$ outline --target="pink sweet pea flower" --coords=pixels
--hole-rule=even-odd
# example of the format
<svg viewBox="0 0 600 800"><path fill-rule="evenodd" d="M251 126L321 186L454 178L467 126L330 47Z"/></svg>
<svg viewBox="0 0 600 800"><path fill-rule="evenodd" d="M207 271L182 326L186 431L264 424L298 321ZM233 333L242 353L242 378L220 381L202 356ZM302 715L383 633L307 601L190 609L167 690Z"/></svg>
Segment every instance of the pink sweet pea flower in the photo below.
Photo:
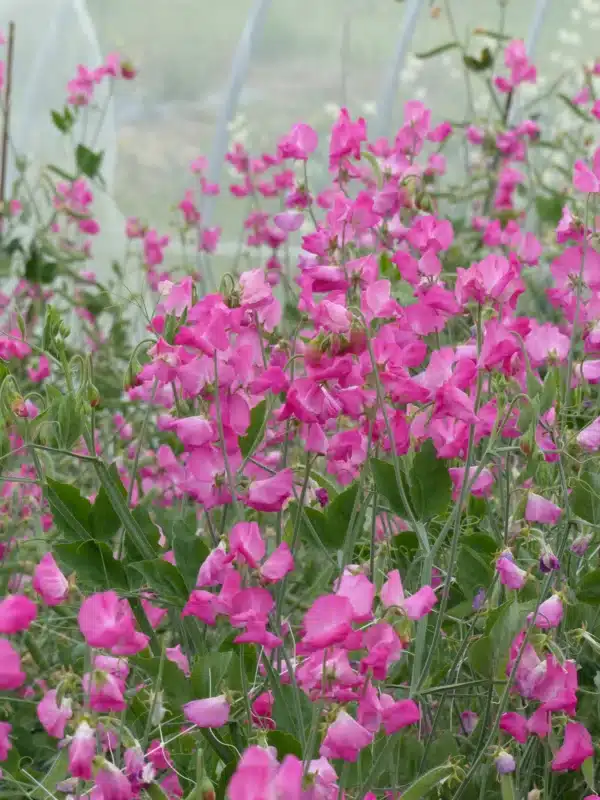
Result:
<svg viewBox="0 0 600 800"><path fill-rule="evenodd" d="M517 566L510 551L505 551L496 562L496 569L499 574L501 583L508 588L515 590L519 590L525 585L527 578L527 572Z"/></svg>
<svg viewBox="0 0 600 800"><path fill-rule="evenodd" d="M385 694L381 697L383 709L383 723L385 734L389 736L405 727L419 722L421 717L420 708L413 700L407 699L394 702L390 696Z"/></svg>
<svg viewBox="0 0 600 800"><path fill-rule="evenodd" d="M332 128L329 155L329 165L331 170L338 169L342 164L344 159L349 157L360 159L361 143L367 140L365 119L359 118L356 122L352 122L347 109L342 107L338 119Z"/></svg>
<svg viewBox="0 0 600 800"><path fill-rule="evenodd" d="M389 623L381 622L368 627L363 635L363 644L367 651L367 655L360 660L360 673L365 674L370 670L376 680L385 680L389 667L399 659L402 653L403 645L393 627Z"/></svg>
<svg viewBox="0 0 600 800"><path fill-rule="evenodd" d="M72 739L69 748L69 771L72 777L88 780L92 780L92 763L96 750L96 733L85 720L80 722Z"/></svg>
<svg viewBox="0 0 600 800"><path fill-rule="evenodd" d="M50 690L45 695L43 699L37 704L37 716L45 729L49 735L59 739L63 738L66 725L68 720L72 717L71 700L67 698L63 698L59 707L57 704L57 690Z"/></svg>
<svg viewBox="0 0 600 800"><path fill-rule="evenodd" d="M556 753L552 762L552 771L576 770L580 768L584 761L594 755L594 748L591 736L586 727L580 723L574 722L568 722L565 728L563 744Z"/></svg>
<svg viewBox="0 0 600 800"><path fill-rule="evenodd" d="M0 603L0 633L5 634L12 634L29 629L31 622L37 617L37 609L36 604L24 595L7 595Z"/></svg>
<svg viewBox="0 0 600 800"><path fill-rule="evenodd" d="M277 147L279 156L285 159L289 158L292 159L307 160L308 156L315 151L318 145L318 136L315 130L309 125L302 123L298 123L292 127L290 133L280 139Z"/></svg>
<svg viewBox="0 0 600 800"><path fill-rule="evenodd" d="M0 637L0 690L13 690L21 686L25 681L26 677L25 673L21 670L21 663L19 654L8 640Z"/></svg>
<svg viewBox="0 0 600 800"><path fill-rule="evenodd" d="M494 477L489 469L483 468L473 483L470 490L470 494L475 497L485 498L491 495L494 482ZM455 467L448 470L453 484L453 492L452 497L454 501L458 500L462 489L466 468L464 467ZM472 466L469 471L469 482L478 468Z"/></svg>
<svg viewBox="0 0 600 800"><path fill-rule="evenodd" d="M514 712L508 712L501 715L499 729L510 735L520 742L525 744L529 733L527 725L527 721L521 714Z"/></svg>
<svg viewBox="0 0 600 800"><path fill-rule="evenodd" d="M537 627L544 630L556 627L559 625L563 617L563 604L561 598L555 594L539 606L534 622ZM533 615L529 615L530 620Z"/></svg>
<svg viewBox="0 0 600 800"><path fill-rule="evenodd" d="M327 758L338 758L348 762L355 762L361 750L370 745L373 740L373 734L353 719L347 712L342 710L338 715L335 721L329 727L320 748L320 754Z"/></svg>
<svg viewBox="0 0 600 800"><path fill-rule="evenodd" d="M83 686L89 697L90 708L101 713L114 712L122 712L127 706L124 696L125 681L113 673L96 668L92 673L85 673L83 677Z"/></svg>
<svg viewBox="0 0 600 800"><path fill-rule="evenodd" d="M420 619L431 611L438 599L431 586L425 586L419 589L416 593L409 597L405 597L401 578L398 570L392 570L388 575L387 581L383 586L380 593L381 601L385 608L396 607L403 611L409 619L414 620Z"/></svg>
<svg viewBox="0 0 600 800"><path fill-rule="evenodd" d="M238 522L233 527L229 536L229 551L231 556L237 556L239 561L247 563L253 569L257 567L264 557L266 550L266 545L261 535L259 525L255 522Z"/></svg>
<svg viewBox="0 0 600 800"><path fill-rule="evenodd" d="M221 727L227 723L229 718L230 706L225 695L192 701L183 706L184 714L186 719L201 728L216 728Z"/></svg>
<svg viewBox="0 0 600 800"><path fill-rule="evenodd" d="M177 646L165 649L166 658L177 665L188 678L190 675L190 670L189 661L186 655L181 651L181 645L178 644Z"/></svg>
<svg viewBox="0 0 600 800"><path fill-rule="evenodd" d="M274 583L280 581L289 572L293 571L294 567L294 560L288 544L283 541L264 562L259 571L262 579L269 583Z"/></svg>
<svg viewBox="0 0 600 800"><path fill-rule="evenodd" d="M372 605L376 590L374 584L361 572L356 573L356 568L346 566L335 592L336 596L346 597L350 602L353 608L353 621L358 622L366 622L372 618Z"/></svg>
<svg viewBox="0 0 600 800"><path fill-rule="evenodd" d="M589 168L584 161L580 160L575 161L573 172L573 186L579 191L587 194L600 192L600 148L597 148L594 153L592 163L592 169Z"/></svg>
<svg viewBox="0 0 600 800"><path fill-rule="evenodd" d="M293 479L293 473L292 469L284 469L272 477L264 480L253 481L248 490L248 494L244 499L245 503L250 507L260 511L280 511L292 493Z"/></svg>
<svg viewBox="0 0 600 800"><path fill-rule="evenodd" d="M556 524L562 513L562 509L550 501L532 492L529 492L527 502L525 513L525 519L529 522L536 522L550 524Z"/></svg>
<svg viewBox="0 0 600 800"><path fill-rule="evenodd" d="M110 590L105 592L94 594L84 600L80 608L78 619L80 629L88 645L95 647L112 649L114 655L131 655L141 651L147 646L148 638L145 634L140 633L135 630L135 620L128 601L120 599L114 591Z"/></svg>
<svg viewBox="0 0 600 800"><path fill-rule="evenodd" d="M127 777L115 765L105 760L95 776L96 784L96 789L100 790L101 796L104 800L131 800L134 796L133 790Z"/></svg>
<svg viewBox="0 0 600 800"><path fill-rule="evenodd" d="M329 594L317 598L304 616L303 625L304 631L303 644L311 649L321 649L343 642L352 631L351 624L354 614L354 609L348 598L336 595Z"/></svg>
<svg viewBox="0 0 600 800"><path fill-rule="evenodd" d="M8 753L12 746L9 736L12 729L12 724L5 722L0 722L0 761L5 761L8 757Z"/></svg>
<svg viewBox="0 0 600 800"><path fill-rule="evenodd" d="M59 568L52 554L48 552L44 555L35 569L32 582L33 589L39 594L44 602L49 606L56 606L62 603L68 598L69 590L69 586L68 581Z"/></svg>
<svg viewBox="0 0 600 800"><path fill-rule="evenodd" d="M585 450L589 452L595 452L600 450L600 417L597 417L594 421L585 428L578 434L577 439L578 444Z"/></svg>

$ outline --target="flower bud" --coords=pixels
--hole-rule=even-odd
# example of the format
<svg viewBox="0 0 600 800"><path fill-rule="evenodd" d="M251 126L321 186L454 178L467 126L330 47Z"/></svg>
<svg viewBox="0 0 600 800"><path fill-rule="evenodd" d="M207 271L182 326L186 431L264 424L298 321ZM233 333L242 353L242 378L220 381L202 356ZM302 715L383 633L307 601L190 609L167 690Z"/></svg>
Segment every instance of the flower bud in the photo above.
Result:
<svg viewBox="0 0 600 800"><path fill-rule="evenodd" d="M514 772L516 769L516 762L512 755L502 749L498 753L495 759L496 768L499 775L505 775Z"/></svg>

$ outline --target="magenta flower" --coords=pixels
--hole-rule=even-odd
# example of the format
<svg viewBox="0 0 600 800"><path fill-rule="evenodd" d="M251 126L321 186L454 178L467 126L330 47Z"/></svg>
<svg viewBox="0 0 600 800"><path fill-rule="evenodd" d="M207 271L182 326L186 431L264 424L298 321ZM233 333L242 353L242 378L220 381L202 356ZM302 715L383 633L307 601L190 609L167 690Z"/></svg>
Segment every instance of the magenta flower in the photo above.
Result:
<svg viewBox="0 0 600 800"><path fill-rule="evenodd" d="M385 734L389 736L403 728L419 722L421 718L420 708L414 701L407 699L394 702L389 695L382 695L383 719L383 725Z"/></svg>
<svg viewBox="0 0 600 800"><path fill-rule="evenodd" d="M353 719L347 712L342 710L338 715L334 723L329 726L325 737L320 748L320 754L327 758L336 758L355 763L361 750L370 745L373 740L373 734Z"/></svg>
<svg viewBox="0 0 600 800"><path fill-rule="evenodd" d="M346 566L335 592L337 596L346 597L351 603L353 610L353 621L358 622L366 622L372 618L372 606L375 595L375 585L361 572L356 572L356 568Z"/></svg>
<svg viewBox="0 0 600 800"><path fill-rule="evenodd" d="M587 194L600 192L600 148L597 148L593 154L592 165L592 169L589 168L584 161L576 159L573 170L573 186L579 191Z"/></svg>
<svg viewBox="0 0 600 800"><path fill-rule="evenodd" d="M253 481L250 485L247 496L244 499L245 503L250 507L260 511L280 511L286 502L292 494L293 480L293 471L290 469L283 469L273 477L263 480Z"/></svg>
<svg viewBox="0 0 600 800"><path fill-rule="evenodd" d="M57 690L50 690L45 694L43 699L37 704L37 716L45 729L49 735L59 739L63 738L66 725L68 720L72 718L71 700L67 698L62 699L59 707L57 703Z"/></svg>
<svg viewBox="0 0 600 800"><path fill-rule="evenodd" d="M190 669L188 657L181 651L181 645L177 644L175 647L165 648L165 654L167 659L178 666L188 678L190 675Z"/></svg>
<svg viewBox="0 0 600 800"><path fill-rule="evenodd" d="M286 159L292 159L307 160L308 156L315 151L318 145L318 136L315 130L309 125L302 123L298 123L292 127L290 133L280 139L277 146L279 157Z"/></svg>
<svg viewBox="0 0 600 800"><path fill-rule="evenodd" d="M0 722L0 761L5 761L8 757L8 751L13 747L9 737L12 729L12 724L5 722Z"/></svg>
<svg viewBox="0 0 600 800"><path fill-rule="evenodd" d="M563 617L563 604L561 598L555 594L539 606L534 622L537 627L544 630L556 627L559 625ZM534 615L528 615L530 619Z"/></svg>
<svg viewBox="0 0 600 800"><path fill-rule="evenodd" d="M380 596L384 608L395 607L404 612L409 619L417 620L431 612L438 599L431 586L423 586L413 596L405 597L401 578L398 570L393 570L388 573L388 578L381 590Z"/></svg>
<svg viewBox="0 0 600 800"><path fill-rule="evenodd" d="M304 616L303 625L305 633L302 641L305 646L311 649L321 649L343 642L352 631L351 623L354 616L354 610L350 600L346 597L329 594L317 598Z"/></svg>
<svg viewBox="0 0 600 800"><path fill-rule="evenodd" d="M96 783L96 787L101 793L103 800L131 800L134 796L133 790L128 779L115 765L103 759L103 762L95 777Z"/></svg>
<svg viewBox="0 0 600 800"><path fill-rule="evenodd" d="M501 583L508 588L515 590L519 590L525 585L527 578L527 572L517 566L510 551L505 551L496 562L496 569L499 574Z"/></svg>
<svg viewBox="0 0 600 800"><path fill-rule="evenodd" d="M0 633L5 634L12 634L29 629L31 622L37 617L37 609L36 604L24 595L7 595L0 603Z"/></svg>
<svg viewBox="0 0 600 800"><path fill-rule="evenodd" d="M25 673L21 670L21 663L19 654L8 640L0 637L0 690L13 690L19 688L25 681L26 677Z"/></svg>
<svg viewBox="0 0 600 800"><path fill-rule="evenodd" d="M81 778L85 780L91 780L92 776L92 763L96 750L96 733L85 720L80 722L71 741L69 748L69 771L72 776L76 778Z"/></svg>
<svg viewBox="0 0 600 800"><path fill-rule="evenodd" d="M44 555L35 569L32 582L33 589L39 594L44 602L49 606L57 606L67 599L69 591L69 585L67 579L60 570L52 554L48 552Z"/></svg>
<svg viewBox="0 0 600 800"><path fill-rule="evenodd" d="M568 722L565 727L563 744L556 753L551 765L553 771L559 771L576 770L580 768L584 761L594 755L594 748L591 736L586 727L580 723L574 722Z"/></svg>

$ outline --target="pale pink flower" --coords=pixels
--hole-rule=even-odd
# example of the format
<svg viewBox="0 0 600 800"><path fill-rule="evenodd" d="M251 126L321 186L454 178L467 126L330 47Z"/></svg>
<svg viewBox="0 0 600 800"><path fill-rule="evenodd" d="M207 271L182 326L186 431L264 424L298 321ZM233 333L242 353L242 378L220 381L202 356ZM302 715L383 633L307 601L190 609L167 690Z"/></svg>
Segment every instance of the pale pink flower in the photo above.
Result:
<svg viewBox="0 0 600 800"><path fill-rule="evenodd" d="M225 695L209 698L189 702L183 706L184 714L186 719L201 728L216 728L221 727L226 724L229 718L230 706Z"/></svg>

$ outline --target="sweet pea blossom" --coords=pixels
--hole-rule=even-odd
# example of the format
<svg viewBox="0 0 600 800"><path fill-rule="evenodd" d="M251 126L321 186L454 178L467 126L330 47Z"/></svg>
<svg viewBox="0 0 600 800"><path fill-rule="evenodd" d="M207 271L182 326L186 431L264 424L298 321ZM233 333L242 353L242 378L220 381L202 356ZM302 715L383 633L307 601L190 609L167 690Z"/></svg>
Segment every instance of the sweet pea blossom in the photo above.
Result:
<svg viewBox="0 0 600 800"><path fill-rule="evenodd" d="M527 503L525 513L525 519L529 522L535 522L555 525L563 512L561 508L545 498L532 492L528 492Z"/></svg>
<svg viewBox="0 0 600 800"><path fill-rule="evenodd" d="M67 599L69 592L69 585L67 580L59 568L54 558L51 553L46 552L35 569L32 584L34 589L48 606L56 606L62 603Z"/></svg>
<svg viewBox="0 0 600 800"><path fill-rule="evenodd" d="M229 717L230 707L225 694L221 696L192 701L183 706L184 713L187 720L202 728L214 728L221 727L227 723Z"/></svg>
<svg viewBox="0 0 600 800"><path fill-rule="evenodd" d="M328 727L327 732L320 749L320 754L327 758L338 758L350 762L355 762L361 750L368 746L373 741L373 734L357 722L346 712L341 710L335 721Z"/></svg>
<svg viewBox="0 0 600 800"><path fill-rule="evenodd" d="M576 770L580 768L584 761L594 755L594 748L591 736L586 727L580 723L576 722L568 722L565 727L563 743L555 755L551 767L553 771Z"/></svg>
<svg viewBox="0 0 600 800"><path fill-rule="evenodd" d="M37 609L36 604L24 595L7 595L0 603L0 634L12 634L26 630L37 615Z"/></svg>
<svg viewBox="0 0 600 800"><path fill-rule="evenodd" d="M385 608L395 607L404 612L409 619L417 620L429 613L438 601L437 596L431 586L425 586L409 597L405 597L399 570L392 570L388 575L387 581L383 586L380 594L382 602Z"/></svg>

